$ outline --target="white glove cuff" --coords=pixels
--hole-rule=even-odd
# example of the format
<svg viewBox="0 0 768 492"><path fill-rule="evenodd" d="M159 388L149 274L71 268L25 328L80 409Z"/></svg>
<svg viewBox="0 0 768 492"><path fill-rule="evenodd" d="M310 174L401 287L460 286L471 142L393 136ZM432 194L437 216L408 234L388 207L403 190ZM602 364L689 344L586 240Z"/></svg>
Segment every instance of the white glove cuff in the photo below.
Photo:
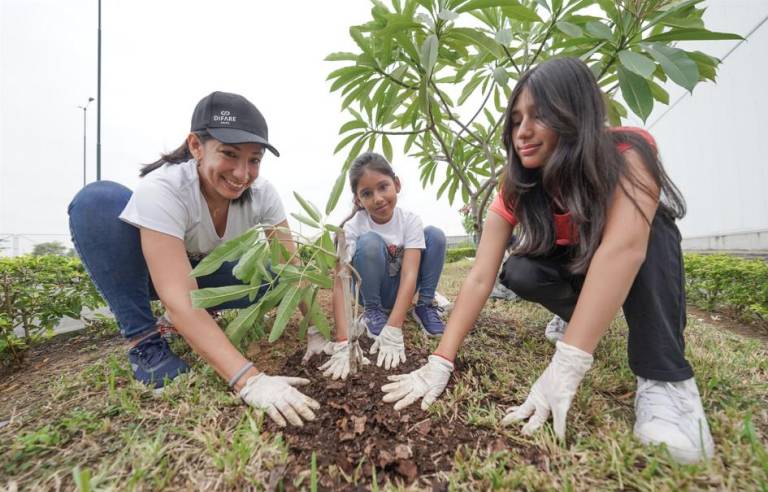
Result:
<svg viewBox="0 0 768 492"><path fill-rule="evenodd" d="M556 351L553 357L553 362L565 365L576 370L580 374L583 376L591 367L594 359L592 354L590 354L578 348L560 341L556 341Z"/></svg>
<svg viewBox="0 0 768 492"><path fill-rule="evenodd" d="M429 363L435 364L445 371L449 374L453 372L454 368L454 364L446 359L442 357L435 355L430 355L428 358Z"/></svg>
<svg viewBox="0 0 768 492"><path fill-rule="evenodd" d="M258 374L247 379L245 385L240 389L239 394L240 398L244 401L247 396L263 375L264 377L264 373L258 373Z"/></svg>
<svg viewBox="0 0 768 492"><path fill-rule="evenodd" d="M348 339L340 342L329 342L328 345L329 345L331 350L330 354L334 354L336 353L347 349L349 343Z"/></svg>

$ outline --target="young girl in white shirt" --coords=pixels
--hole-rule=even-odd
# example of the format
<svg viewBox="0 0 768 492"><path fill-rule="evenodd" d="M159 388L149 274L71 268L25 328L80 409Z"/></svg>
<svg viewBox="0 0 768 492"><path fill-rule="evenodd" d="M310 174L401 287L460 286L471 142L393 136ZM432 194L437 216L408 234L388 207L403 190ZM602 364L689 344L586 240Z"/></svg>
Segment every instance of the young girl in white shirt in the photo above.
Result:
<svg viewBox="0 0 768 492"><path fill-rule="evenodd" d="M363 319L369 336L375 340L370 353L378 353L377 366L393 369L406 360L402 330L414 293L418 292L418 301L411 313L427 335L438 336L443 333L444 326L437 307L433 305L435 292L444 264L446 241L444 233L434 226L423 227L421 219L416 215L397 206L397 197L402 185L384 156L368 151L356 158L349 171L350 186L354 196L355 211L343 224L349 261L360 276L360 301L364 307ZM345 379L349 371L347 332L341 281L337 277L333 293L336 342L331 348L332 358L320 367L328 377Z"/></svg>

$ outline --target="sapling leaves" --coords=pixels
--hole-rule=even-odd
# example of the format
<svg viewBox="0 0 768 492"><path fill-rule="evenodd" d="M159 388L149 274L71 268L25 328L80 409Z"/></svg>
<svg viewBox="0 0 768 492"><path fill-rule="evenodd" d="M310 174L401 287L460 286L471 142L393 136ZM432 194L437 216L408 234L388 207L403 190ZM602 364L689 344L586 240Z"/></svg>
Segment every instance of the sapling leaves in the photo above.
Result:
<svg viewBox="0 0 768 492"><path fill-rule="evenodd" d="M257 237L260 232L258 228L252 228L245 233L221 244L207 255L204 259L200 261L190 274L193 277L199 277L211 274L219 269L224 262L237 260L248 248L252 246Z"/></svg>

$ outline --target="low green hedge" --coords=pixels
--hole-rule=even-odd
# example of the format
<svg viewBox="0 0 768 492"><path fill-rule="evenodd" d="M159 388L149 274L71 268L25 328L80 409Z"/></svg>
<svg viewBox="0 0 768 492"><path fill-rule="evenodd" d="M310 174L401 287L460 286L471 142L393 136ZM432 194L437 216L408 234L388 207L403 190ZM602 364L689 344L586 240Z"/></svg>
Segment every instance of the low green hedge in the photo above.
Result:
<svg viewBox="0 0 768 492"><path fill-rule="evenodd" d="M53 333L53 328L66 316L78 319L84 307L94 309L105 304L84 269L79 259L61 256L47 255L43 256L23 256L12 258L0 257L0 367L18 364L23 360L24 353L31 345L44 339ZM13 331L18 328L24 333L18 337Z"/></svg>
<svg viewBox="0 0 768 492"><path fill-rule="evenodd" d="M722 254L707 255L690 253L685 255L686 287L688 302L706 311L721 310L734 315L743 321L752 322L768 326L768 263L761 259L748 259Z"/></svg>
<svg viewBox="0 0 768 492"><path fill-rule="evenodd" d="M458 248L451 248L446 251L446 257L445 262L450 263L458 261L466 257L474 257L476 252L476 247L460 247Z"/></svg>

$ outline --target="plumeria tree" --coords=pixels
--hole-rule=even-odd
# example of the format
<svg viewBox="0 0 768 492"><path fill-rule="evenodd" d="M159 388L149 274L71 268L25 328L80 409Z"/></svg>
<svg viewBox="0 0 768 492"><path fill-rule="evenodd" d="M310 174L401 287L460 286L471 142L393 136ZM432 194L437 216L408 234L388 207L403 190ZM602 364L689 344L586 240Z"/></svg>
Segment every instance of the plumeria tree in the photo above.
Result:
<svg viewBox="0 0 768 492"><path fill-rule="evenodd" d="M579 57L591 67L606 97L611 123L616 124L631 111L645 121L656 103L669 104L669 96L663 85L670 81L690 91L701 81L714 80L719 60L699 51L690 51L674 46L679 41L740 39L739 35L709 31L704 27L702 0L387 0L372 0L371 21L349 28L357 51L331 53L326 60L344 64L330 73L331 90L343 96L341 107L352 118L342 126L336 152L345 151L348 156L341 175L361 150L379 148L390 160L396 143L406 153L418 158L422 185L438 183L437 198L446 195L451 204L458 199L467 207L478 238L481 234L485 211L494 193L505 159L501 135L503 113L509 93L523 72L552 57Z"/></svg>

